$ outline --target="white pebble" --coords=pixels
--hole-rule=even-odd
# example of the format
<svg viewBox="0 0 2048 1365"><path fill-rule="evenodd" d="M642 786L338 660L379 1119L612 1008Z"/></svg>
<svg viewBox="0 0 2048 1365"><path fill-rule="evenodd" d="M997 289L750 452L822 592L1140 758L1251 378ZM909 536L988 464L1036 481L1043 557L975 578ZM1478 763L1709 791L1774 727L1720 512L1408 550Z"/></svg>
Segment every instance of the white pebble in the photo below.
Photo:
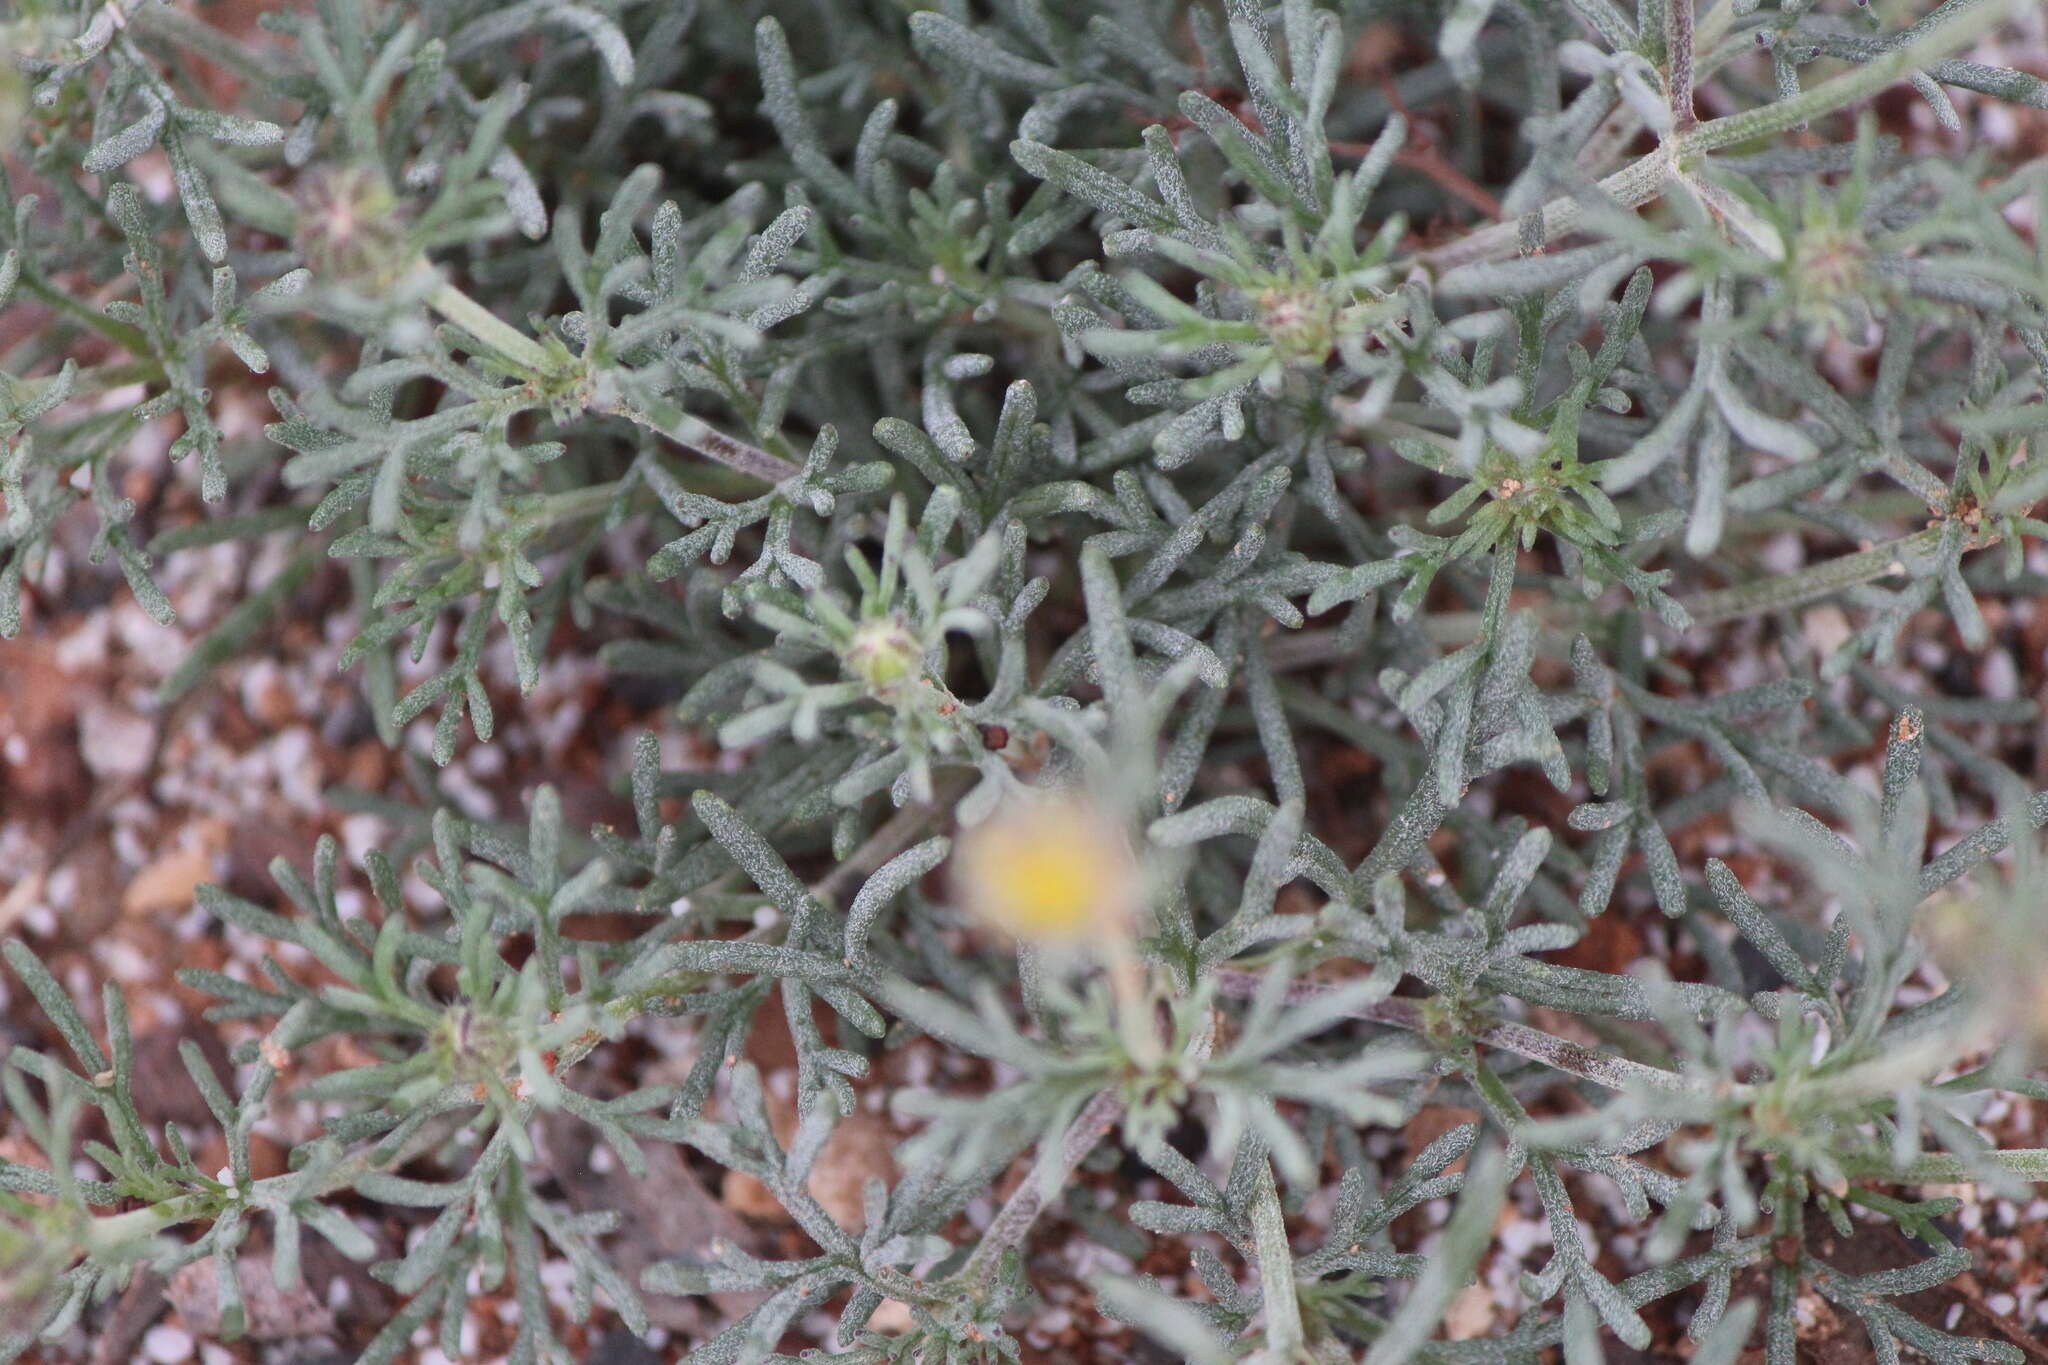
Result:
<svg viewBox="0 0 2048 1365"><path fill-rule="evenodd" d="M2003 699L2015 698L2019 692L2019 678L2017 668L2008 651L2000 649L1992 652L1985 658L1981 673L1981 686L1988 697Z"/></svg>
<svg viewBox="0 0 2048 1365"><path fill-rule="evenodd" d="M123 708L97 703L88 706L79 726L80 753L86 765L95 776L105 779L137 776L147 769L154 749L155 727L147 719Z"/></svg>
<svg viewBox="0 0 2048 1365"><path fill-rule="evenodd" d="M191 1358L195 1348L194 1338L184 1329L169 1325L158 1325L150 1328L145 1334L142 1345L144 1358L162 1365L176 1365Z"/></svg>

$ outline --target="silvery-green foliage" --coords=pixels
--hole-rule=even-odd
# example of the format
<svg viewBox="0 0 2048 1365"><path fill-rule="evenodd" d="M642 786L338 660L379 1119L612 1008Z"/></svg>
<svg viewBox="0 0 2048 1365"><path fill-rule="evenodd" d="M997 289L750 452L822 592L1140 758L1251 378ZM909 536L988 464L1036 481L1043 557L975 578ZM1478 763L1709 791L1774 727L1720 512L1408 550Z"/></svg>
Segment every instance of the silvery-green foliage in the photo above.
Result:
<svg viewBox="0 0 2048 1365"><path fill-rule="evenodd" d="M770 1360L826 1310L848 1362L1013 1360L1048 1273L1032 1232L1052 1220L1130 1264L1164 1248L1193 1279L1091 1270L1096 1308L1189 1361L1594 1361L1609 1336L1642 1351L1668 1298L1704 1362L1793 1361L1801 1298L1816 1294L1866 1330L1874 1359L2020 1359L1899 1305L1969 1265L1928 1185L2048 1180L2043 1151L2001 1149L1984 1116L1999 1095L2041 1100L2037 865L2048 805L2002 763L2001 740L2039 725L2030 701L1941 695L1902 641L1984 647L2042 583L2034 547L2048 490L2048 180L1976 130L1992 107L2048 108L2048 84L1968 55L2024 5L1948 0L1900 27L1833 0L990 0L919 7L816 0L321 0L230 33L206 9L137 0L33 0L0 17L0 310L1 569L0 635L85 546L159 622L177 615L163 561L233 543L266 568L163 687L182 697L307 600L324 604L385 742L445 767L565 650L676 701L615 782L631 827L573 830L544 786L522 830L426 809L352 872L327 839L263 901L202 889L216 919L273 945L261 978L188 971L242 1036L231 1077L185 1058L231 1157L207 1174L188 1135L142 1122L123 997L85 1009L23 944L5 954L65 1051L15 1048L0 1078L8 1122L44 1159L0 1162L0 1360L72 1334L137 1274L210 1259L232 1337L246 1259L293 1286L308 1233L372 1267L399 1304L361 1358L397 1360L422 1329L454 1357L476 1293L517 1300L516 1361L567 1358L542 1267L566 1262L572 1310L649 1330L648 1295L750 1293L756 1306L692 1349L703 1365ZM976 935L944 880L956 837L1049 791L1080 792L1129 844L1143 911L1102 962ZM584 1124L634 1179L660 1143L760 1181L810 1244L790 1261L719 1242L628 1276L613 1253L614 1215L572 1209L544 1174L538 1124ZM1550 1228L1515 1322L1475 1342L1438 1339L1508 1200ZM849 1227L810 1188L837 1126L878 1105L910 1136ZM1922 1261L1873 1274L1833 1266L1807 1230L1876 1219L1921 1244ZM248 1153L283 1078L323 1116L284 1174L255 1178ZM787 1022L797 1126L779 1125L746 1043L768 1009ZM1559 961L1609 915L1641 919L1653 958L1615 972ZM688 1050L662 1085L619 1080L628 1036L659 1027ZM173 499L125 496L145 427L167 431ZM1469 1116L1417 1152L1373 1137L1437 1105ZM1956 156L1873 107L1895 85L1925 104ZM223 399L266 387L274 421L233 436ZM903 1050L938 1058L933 1085L891 1089ZM413 1234L387 1245L345 1211L368 1202ZM1635 1254L1601 1258L1579 1231L1626 1226ZM1366 35L1399 35L1397 67L1374 79ZM1426 1247L1403 1216L1441 1201L1449 1219ZM338 1037L363 1064L307 1074Z"/></svg>

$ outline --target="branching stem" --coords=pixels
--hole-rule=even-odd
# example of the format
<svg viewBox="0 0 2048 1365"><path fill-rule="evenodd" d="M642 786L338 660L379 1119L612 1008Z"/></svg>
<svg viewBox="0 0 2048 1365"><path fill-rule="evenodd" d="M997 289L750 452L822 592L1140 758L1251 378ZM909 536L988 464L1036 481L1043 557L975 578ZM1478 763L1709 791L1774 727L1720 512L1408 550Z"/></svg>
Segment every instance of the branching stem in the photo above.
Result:
<svg viewBox="0 0 2048 1365"><path fill-rule="evenodd" d="M1047 1180L1043 1168L1034 1168L998 1212L958 1276L968 1286L983 1286L992 1278L1004 1252L1020 1243L1042 1211L1047 1186L1057 1188L1124 1115L1124 1101L1114 1088L1104 1088L1089 1100L1066 1131L1057 1156L1057 1180Z"/></svg>
<svg viewBox="0 0 2048 1365"><path fill-rule="evenodd" d="M453 283L444 279L425 297L427 305L442 316L517 365L538 375L550 372L557 362L540 344L473 299Z"/></svg>
<svg viewBox="0 0 2048 1365"><path fill-rule="evenodd" d="M700 455L770 483L781 483L802 473L798 466L774 454L728 435L664 399L637 409L622 402L594 405L591 410L621 416Z"/></svg>
<svg viewBox="0 0 2048 1365"><path fill-rule="evenodd" d="M666 400L635 407L615 397L590 402L590 411L622 416L703 456L771 483L780 483L802 472L791 462L724 433ZM554 377L562 360L444 278L426 297L427 306L537 379Z"/></svg>
<svg viewBox="0 0 2048 1365"><path fill-rule="evenodd" d="M1695 53L1694 0L1666 0L1665 15L1668 70L1668 95L1673 117L1673 131L1683 134L1698 124L1694 101L1694 59Z"/></svg>
<svg viewBox="0 0 2048 1365"><path fill-rule="evenodd" d="M1522 1024L1503 1021L1471 1034L1472 1042L1503 1050L1617 1091L1646 1086L1678 1093L1702 1093L1703 1087L1692 1079L1658 1067L1613 1057ZM1422 1033L1430 1031L1420 1000L1387 999L1351 1011L1351 1017ZM1259 973L1229 968L1217 970L1216 979L1224 994L1237 998L1250 998L1258 992L1262 978ZM1324 994L1333 988L1313 982L1298 981L1290 984L1283 997L1288 1004L1302 1004Z"/></svg>
<svg viewBox="0 0 2048 1365"><path fill-rule="evenodd" d="M1682 600L1696 627L1798 606L1894 574L1910 573L1938 550L1946 528L1938 525L1855 553L1839 556L1788 574L1776 575L1733 587L1707 592ZM1968 549L1982 549L1998 543L2001 538L1995 533L1968 543Z"/></svg>
<svg viewBox="0 0 2048 1365"><path fill-rule="evenodd" d="M1636 209L1662 196L1676 167L1691 158L1792 129L1870 97L1928 64L1955 53L2004 20L2017 8L2013 0L1981 0L1952 9L1943 21L1917 31L1897 48L1796 96L1677 131L1662 146L1599 181L1592 191L1627 209ZM1523 249L1523 225L1518 221L1490 225L1444 246L1418 253L1409 263L1440 274L1455 266L1506 257ZM1546 245L1574 230L1583 218L1580 194L1554 198L1541 209L1536 239Z"/></svg>

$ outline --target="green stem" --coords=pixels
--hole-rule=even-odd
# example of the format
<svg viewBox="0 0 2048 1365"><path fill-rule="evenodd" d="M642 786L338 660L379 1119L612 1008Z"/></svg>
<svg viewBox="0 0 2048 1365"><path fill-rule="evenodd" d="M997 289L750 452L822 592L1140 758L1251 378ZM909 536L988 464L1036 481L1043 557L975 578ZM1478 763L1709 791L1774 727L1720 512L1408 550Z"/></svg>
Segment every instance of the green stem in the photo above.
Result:
<svg viewBox="0 0 2048 1365"><path fill-rule="evenodd" d="M1294 1263L1270 1162L1261 1157L1259 1187L1250 1212L1266 1323L1266 1351L1275 1360L1293 1360L1307 1343L1299 1306Z"/></svg>
<svg viewBox="0 0 2048 1365"><path fill-rule="evenodd" d="M665 399L657 399L637 408L618 400L593 406L592 410L623 417L694 452L770 483L781 483L802 473L801 467L770 452L727 435Z"/></svg>
<svg viewBox="0 0 2048 1365"><path fill-rule="evenodd" d="M1383 416L1376 421L1360 423L1342 422L1341 429L1347 436L1374 437L1387 441L1406 440L1426 446L1439 453L1441 458L1436 464L1424 466L1448 477L1457 477L1461 473L1456 466L1456 441L1452 436L1391 416Z"/></svg>
<svg viewBox="0 0 2048 1365"><path fill-rule="evenodd" d="M810 894L836 907L854 881L862 880L912 843L936 817L949 812L974 780L971 774L955 775L941 781L931 803L905 806L875 831L857 848L807 889ZM603 1008L611 1017L630 1020L645 1012L655 1000L702 989L708 982L717 978L715 973L687 972L665 976L629 994L607 1002ZM789 922L780 916L772 925L750 929L736 941L782 944Z"/></svg>
<svg viewBox="0 0 2048 1365"><path fill-rule="evenodd" d="M41 299L140 359L154 362L154 351L147 336L141 328L105 316L83 304L68 294L49 285L28 268L25 259L19 278L21 284ZM160 365L155 369L155 376L161 379L162 373Z"/></svg>
<svg viewBox="0 0 2048 1365"><path fill-rule="evenodd" d="M1666 0L1665 23L1665 41L1668 66L1668 97L1674 120L1674 131L1683 134L1698 124L1694 98L1695 34L1694 0Z"/></svg>
<svg viewBox="0 0 2048 1365"><path fill-rule="evenodd" d="M706 457L770 483L779 483L801 474L800 466L724 433L662 398L635 407L616 397L592 399L588 404L589 411L621 416ZM434 311L537 379L555 375L562 359L490 311L445 278L426 297L425 302Z"/></svg>
<svg viewBox="0 0 2048 1365"><path fill-rule="evenodd" d="M1797 606L1894 574L1911 573L1925 565L1944 537L1946 527L1937 525L1920 532L1817 564L1790 574L1778 575L1733 587L1707 592L1681 601L1697 627ZM1998 535L1967 544L1968 549L1982 549L1998 543Z"/></svg>
<svg viewBox="0 0 2048 1365"><path fill-rule="evenodd" d="M900 809L863 841L851 854L809 887L810 893L836 907L856 881L863 881L891 858L907 849L925 830L935 817L950 813L958 799L965 794L975 780L974 774L952 774L938 782L931 803L909 805Z"/></svg>
<svg viewBox="0 0 2048 1365"><path fill-rule="evenodd" d="M1598 182L1598 191L1625 208L1638 208L1660 197L1680 161L1795 127L1867 98L1926 65L1959 50L2010 16L2015 0L1963 0L1938 21L1908 31L1912 38L1892 51L1790 99L1696 125L1669 138L1665 144ZM1507 221L1482 228L1457 241L1422 253L1394 268L1398 275L1409 265L1422 265L1438 275L1454 266L1511 256L1523 248L1522 223ZM1576 229L1582 217L1579 195L1553 199L1540 210L1539 244L1546 244ZM1719 26L1709 23L1708 30L1718 34Z"/></svg>
<svg viewBox="0 0 2048 1365"><path fill-rule="evenodd" d="M618 496L624 480L614 480L589 486L536 496L522 501L511 523L513 531L540 530L562 523L575 521L604 512Z"/></svg>
<svg viewBox="0 0 2048 1365"><path fill-rule="evenodd" d="M544 375L555 368L555 358L537 342L498 317L444 278L426 297L427 306L522 368Z"/></svg>
<svg viewBox="0 0 2048 1365"><path fill-rule="evenodd" d="M1922 67L1954 53L2006 19L2013 7L2010 0L1965 0L1944 20L1928 27L1897 48L1791 98L1701 124L1676 140L1675 156L1690 157L1801 126L1811 120L1871 96Z"/></svg>
<svg viewBox="0 0 2048 1365"><path fill-rule="evenodd" d="M160 382L164 377L162 368L152 360L140 359L81 368L74 377L71 394L101 393L138 383Z"/></svg>
<svg viewBox="0 0 2048 1365"><path fill-rule="evenodd" d="M1989 1165L2029 1182L2048 1182L2048 1148L1989 1150L1968 1162L1949 1154L1926 1154L1906 1166L1898 1167L1879 1157L1850 1158L1842 1161L1845 1174L1905 1184L1961 1184L1979 1180L1978 1172Z"/></svg>
<svg viewBox="0 0 2048 1365"><path fill-rule="evenodd" d="M1492 224L1442 247L1420 253L1409 262L1396 264L1394 274L1403 275L1409 265L1422 265L1438 275L1455 266L1497 259L1516 254L1522 249L1523 224L1518 220ZM1638 208L1660 197L1671 175L1671 153L1661 149L1647 154L1598 182L1597 192L1625 208ZM1584 213L1578 196L1563 196L1546 203L1540 211L1539 243L1548 243L1576 229Z"/></svg>
<svg viewBox="0 0 2048 1365"><path fill-rule="evenodd" d="M1043 1209L1045 1188L1049 1182L1042 1178L1044 1172L1034 1167L1003 1206L956 1277L964 1285L978 1289L992 1280L1003 1252L1020 1243ZM1081 1110L1063 1138L1057 1160L1061 1177L1068 1175L1121 1119L1125 1105L1113 1087L1100 1090Z"/></svg>
<svg viewBox="0 0 2048 1365"><path fill-rule="evenodd" d="M1691 0L1638 0L1636 7L1638 40L1640 53L1654 64L1662 64L1669 54L1671 11Z"/></svg>
<svg viewBox="0 0 2048 1365"><path fill-rule="evenodd" d="M1675 1093L1704 1093L1704 1087L1693 1079L1676 1072L1600 1052L1522 1024L1506 1021L1493 1023L1470 1034L1471 1042L1511 1053L1616 1091L1645 1087ZM1421 1002L1408 999L1387 999L1350 1011L1347 1016L1428 1035L1431 1030ZM1221 993L1236 998L1253 998L1261 990L1263 975L1248 970L1224 968L1214 974ZM1287 986L1282 999L1290 1005L1310 1002L1336 988L1299 980ZM1730 1095L1747 1095L1749 1087L1736 1085Z"/></svg>

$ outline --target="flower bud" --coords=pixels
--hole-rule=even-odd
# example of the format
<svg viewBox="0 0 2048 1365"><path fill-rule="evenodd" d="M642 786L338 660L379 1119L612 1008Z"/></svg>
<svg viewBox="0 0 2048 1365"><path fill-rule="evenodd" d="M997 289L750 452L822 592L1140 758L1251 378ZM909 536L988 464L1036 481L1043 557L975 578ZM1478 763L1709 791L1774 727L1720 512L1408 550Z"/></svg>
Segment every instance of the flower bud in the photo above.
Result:
<svg viewBox="0 0 2048 1365"><path fill-rule="evenodd" d="M1313 287L1266 290L1257 299L1259 322L1277 357L1283 364L1322 365L1336 343L1336 320L1331 302L1321 291Z"/></svg>
<svg viewBox="0 0 2048 1365"><path fill-rule="evenodd" d="M349 285L363 292L381 292L401 281L418 257L406 239L402 207L380 173L372 170L347 165L310 176L299 194L299 212L293 240L324 285Z"/></svg>
<svg viewBox="0 0 2048 1365"><path fill-rule="evenodd" d="M847 673L876 693L888 692L899 683L921 671L923 652L917 639L899 618L891 616L862 623L842 653L842 663Z"/></svg>

